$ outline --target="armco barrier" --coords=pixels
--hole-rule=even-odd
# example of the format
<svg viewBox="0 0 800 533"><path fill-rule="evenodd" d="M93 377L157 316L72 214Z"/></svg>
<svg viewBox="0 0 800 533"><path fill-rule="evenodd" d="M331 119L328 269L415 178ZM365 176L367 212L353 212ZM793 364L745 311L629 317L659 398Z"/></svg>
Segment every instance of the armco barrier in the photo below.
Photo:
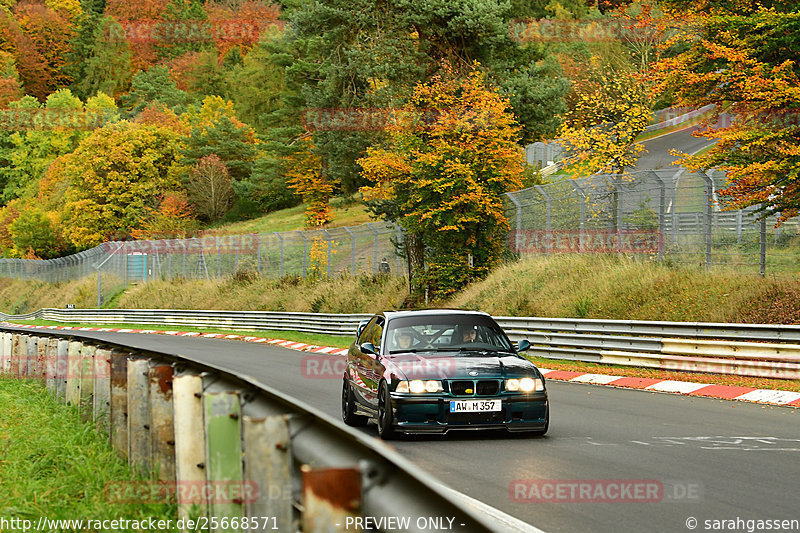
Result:
<svg viewBox="0 0 800 533"><path fill-rule="evenodd" d="M710 323L516 317L497 317L498 322L513 340L529 339L533 346L529 354L542 357L622 365L790 379L800 379L800 326L792 325ZM371 315L208 310L86 309L43 309L27 315L0 315L5 320L25 320L38 319L55 321L100 324L142 324L158 326L211 327L250 330L282 330L352 336L359 322Z"/></svg>
<svg viewBox="0 0 800 533"><path fill-rule="evenodd" d="M0 330L0 367L5 378L40 379L58 400L78 406L84 418L93 420L113 446L136 468L151 476L141 491L127 487L109 487L109 498L138 499L143 494L159 493L151 487L172 487L181 518L208 517L211 531L346 531L348 517L411 517L404 527L406 531L430 531L428 521L416 517L453 518L451 531L480 532L504 530L456 499L431 476L376 441L329 419L326 415L251 378L170 353L144 352L121 343L100 342L87 333L22 330L3 326Z"/></svg>

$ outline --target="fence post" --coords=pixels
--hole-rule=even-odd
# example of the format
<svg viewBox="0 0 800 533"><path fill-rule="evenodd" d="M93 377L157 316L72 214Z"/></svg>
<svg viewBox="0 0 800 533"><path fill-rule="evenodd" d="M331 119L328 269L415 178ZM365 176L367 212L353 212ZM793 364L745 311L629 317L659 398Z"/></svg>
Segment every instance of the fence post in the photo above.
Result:
<svg viewBox="0 0 800 533"><path fill-rule="evenodd" d="M277 232L272 233L279 239L280 245L280 261L279 274L282 278L284 274L284 239L281 234Z"/></svg>
<svg viewBox="0 0 800 533"><path fill-rule="evenodd" d="M658 253L657 261L662 262L664 255L664 237L666 221L666 184L662 178L654 171L650 171L650 174L659 182L659 204L658 227L659 234Z"/></svg>
<svg viewBox="0 0 800 533"><path fill-rule="evenodd" d="M579 211L579 250L584 252L585 234L585 217L586 193L574 178L568 178L573 187L576 194L580 202Z"/></svg>
<svg viewBox="0 0 800 533"><path fill-rule="evenodd" d="M261 272L261 246L260 237L258 234L254 234L256 240L257 248L257 272L260 276Z"/></svg>
<svg viewBox="0 0 800 533"><path fill-rule="evenodd" d="M761 277L765 277L766 267L766 216L763 216L760 221L760 273Z"/></svg>
<svg viewBox="0 0 800 533"><path fill-rule="evenodd" d="M355 237L353 233L348 226L344 226L344 230L347 232L351 239L351 274L355 276L356 260L356 254L355 250L356 246Z"/></svg>
<svg viewBox="0 0 800 533"><path fill-rule="evenodd" d="M551 197L546 192L542 186L536 184L535 189L545 198L546 204L546 234L545 245L547 255L551 254L552 240L552 206Z"/></svg>
<svg viewBox="0 0 800 533"><path fill-rule="evenodd" d="M515 247L514 252L519 253L521 246L522 217L522 205L512 192L505 193L515 206L516 216L516 227L515 242L514 240Z"/></svg>
<svg viewBox="0 0 800 533"><path fill-rule="evenodd" d="M366 226L373 232L374 236L374 249L373 270L373 274L377 274L379 249L378 251L379 244L378 240L379 236L379 232L373 227L371 223L366 223Z"/></svg>
<svg viewBox="0 0 800 533"><path fill-rule="evenodd" d="M307 238L303 231L297 230L295 232L299 234L303 241L303 262L302 277L305 278L307 274Z"/></svg>
<svg viewBox="0 0 800 533"><path fill-rule="evenodd" d="M221 245L218 238L214 237L218 253L218 260L217 277L220 278L222 277L221 253Z"/></svg>
<svg viewBox="0 0 800 533"><path fill-rule="evenodd" d="M326 276L330 279L331 274L332 244L332 238L329 232L323 227L322 230L326 236L328 245L327 250L327 263Z"/></svg>
<svg viewBox="0 0 800 533"><path fill-rule="evenodd" d="M704 213L704 225L705 247L705 270L710 267L712 257L712 235L713 183L710 177L700 170L698 173L704 181L705 185L704 194L705 194Z"/></svg>

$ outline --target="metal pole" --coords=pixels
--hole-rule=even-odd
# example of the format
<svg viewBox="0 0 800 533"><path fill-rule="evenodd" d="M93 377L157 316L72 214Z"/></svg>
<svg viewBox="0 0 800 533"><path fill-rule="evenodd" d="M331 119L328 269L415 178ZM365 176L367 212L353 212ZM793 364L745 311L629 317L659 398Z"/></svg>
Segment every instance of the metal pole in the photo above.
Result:
<svg viewBox="0 0 800 533"><path fill-rule="evenodd" d="M379 232L373 227L371 223L366 223L366 225L374 234L374 251L373 270L373 274L377 274L378 262L378 247L379 245L378 240Z"/></svg>
<svg viewBox="0 0 800 533"><path fill-rule="evenodd" d="M547 255L551 254L552 242L552 212L551 197L547 194L542 186L536 185L535 188L545 199L546 203L546 236L545 245Z"/></svg>
<svg viewBox="0 0 800 533"><path fill-rule="evenodd" d="M349 235L351 239L351 274L355 275L356 262L355 247L356 249L355 237L353 233L349 228L350 227L345 226L344 229Z"/></svg>
<svg viewBox="0 0 800 533"><path fill-rule="evenodd" d="M303 232L299 230L295 231L300 235L303 240L303 262L302 277L305 278L307 274L307 238Z"/></svg>
<svg viewBox="0 0 800 533"><path fill-rule="evenodd" d="M279 272L280 277L283 277L284 273L284 239L281 234L277 232L273 232L275 236L279 239L280 245L280 265Z"/></svg>
<svg viewBox="0 0 800 533"><path fill-rule="evenodd" d="M260 275L261 273L261 247L260 238L258 234L254 234L255 236L256 241L257 245L257 271Z"/></svg>
<svg viewBox="0 0 800 533"><path fill-rule="evenodd" d="M766 267L766 215L760 219L760 273L761 277L765 277Z"/></svg>
<svg viewBox="0 0 800 533"><path fill-rule="evenodd" d="M217 237L214 237L217 248L218 254L218 260L217 277L220 278L222 277L221 260L221 246Z"/></svg>
<svg viewBox="0 0 800 533"><path fill-rule="evenodd" d="M659 233L658 254L658 260L660 263L663 259L664 253L664 229L666 222L666 184L662 178L654 171L650 171L650 174L659 182L659 206L658 229Z"/></svg>
<svg viewBox="0 0 800 533"><path fill-rule="evenodd" d="M575 190L576 194L579 198L580 202L579 239L579 250L584 252L585 234L585 218L586 192L579 185L575 179L569 178L569 179Z"/></svg>
<svg viewBox="0 0 800 533"><path fill-rule="evenodd" d="M737 244L741 244L742 233L743 227L743 210L739 209L736 214L737 234Z"/></svg>
<svg viewBox="0 0 800 533"><path fill-rule="evenodd" d="M515 253L520 253L522 236L522 205L511 192L506 193L506 194L515 206L516 214L516 221L515 248Z"/></svg>
<svg viewBox="0 0 800 533"><path fill-rule="evenodd" d="M697 173L703 178L705 184L704 225L705 249L705 267L707 270L710 266L712 257L712 232L713 182L704 172L701 171Z"/></svg>
<svg viewBox="0 0 800 533"><path fill-rule="evenodd" d="M331 249L332 245L332 238L326 228L322 228L322 230L326 236L328 241L327 256L327 266L326 273L327 277L331 277L331 263L332 253Z"/></svg>

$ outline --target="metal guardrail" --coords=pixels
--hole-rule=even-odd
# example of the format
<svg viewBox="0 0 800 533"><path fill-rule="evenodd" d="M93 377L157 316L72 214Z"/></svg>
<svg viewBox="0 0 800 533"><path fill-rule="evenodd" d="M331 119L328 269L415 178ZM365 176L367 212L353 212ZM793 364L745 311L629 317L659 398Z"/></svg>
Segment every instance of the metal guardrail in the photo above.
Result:
<svg viewBox="0 0 800 533"><path fill-rule="evenodd" d="M61 401L79 407L82 417L93 422L135 469L150 475L151 482L173 487L181 518L209 519L210 531L352 531L355 518L404 517L413 517L402 527L407 531L430 531L430 522L452 517L452 531L477 532L499 531L503 528L452 497L435 479L398 454L358 432L337 423L319 411L252 378L172 353L139 350L121 343L102 342L85 333L22 330L6 327L0 328L0 369L5 377L45 380L47 389ZM147 486L147 495L160 486ZM119 489L129 496L131 487ZM209 497L197 500L198 493Z"/></svg>
<svg viewBox="0 0 800 533"><path fill-rule="evenodd" d="M533 344L529 354L545 358L562 359L620 365L789 379L800 379L800 326L792 325L707 323L522 317L497 317L498 322L514 341L527 338ZM47 320L63 322L103 324L141 324L159 326L209 327L251 330L280 330L339 335L353 335L359 322L371 314L325 314L278 312L198 310L90 309L43 309L27 315L0 315L3 320Z"/></svg>

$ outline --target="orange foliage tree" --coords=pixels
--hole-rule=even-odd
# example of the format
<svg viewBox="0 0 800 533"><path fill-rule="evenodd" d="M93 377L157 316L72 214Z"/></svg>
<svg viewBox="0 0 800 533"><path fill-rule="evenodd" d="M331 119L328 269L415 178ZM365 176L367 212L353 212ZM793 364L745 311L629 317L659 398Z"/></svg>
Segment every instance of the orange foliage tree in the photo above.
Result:
<svg viewBox="0 0 800 533"><path fill-rule="evenodd" d="M672 93L679 105L698 105L717 104L716 113L698 134L717 141L707 152L694 156L685 155L681 162L692 169L718 168L727 172L727 186L719 191L724 207L732 210L757 205L762 215L781 213L780 221L798 214L800 207L800 69L791 35L796 36L800 10L796 3L767 7L761 2L742 0L733 7L700 5L693 13L695 24L688 27L692 30L677 35L673 41L685 49L681 53L663 59L655 65L656 91Z"/></svg>
<svg viewBox="0 0 800 533"><path fill-rule="evenodd" d="M306 219L306 227L321 227L331 222L332 218L329 205L329 201L338 186L336 180L329 176L323 171L321 157L314 152L314 146L311 137L307 136L300 141L301 147L285 159L287 184L299 194L307 205L305 213Z"/></svg>
<svg viewBox="0 0 800 533"><path fill-rule="evenodd" d="M446 297L476 278L485 276L499 261L509 227L502 198L503 193L520 187L524 159L517 141L521 130L511 113L508 100L488 85L484 74L475 68L463 77L458 77L447 68L443 77L434 77L430 83L418 85L398 121L389 128L390 140L385 146L370 148L365 157L359 160L364 176L373 184L362 189L363 194L374 210L405 229L413 283L417 290L431 289L435 296Z"/></svg>

